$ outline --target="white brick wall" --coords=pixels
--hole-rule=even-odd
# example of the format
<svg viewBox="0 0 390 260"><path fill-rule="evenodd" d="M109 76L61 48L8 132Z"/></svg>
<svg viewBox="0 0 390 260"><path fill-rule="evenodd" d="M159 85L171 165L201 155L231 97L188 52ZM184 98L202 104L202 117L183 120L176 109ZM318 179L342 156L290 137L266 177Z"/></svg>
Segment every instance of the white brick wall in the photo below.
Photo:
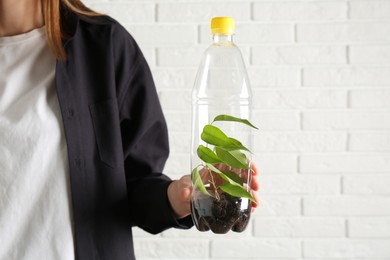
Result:
<svg viewBox="0 0 390 260"><path fill-rule="evenodd" d="M119 20L137 40L150 64L168 125L171 143L171 155L166 166L166 173L175 179L190 171L191 99L190 95L201 54L210 42L209 22L212 16L229 15L236 18L236 41L242 51L252 85L254 97L253 122L261 127L254 139L255 158L260 170L261 192L261 205L253 216L248 229L240 234L215 235L211 233L202 233L194 229L188 231L170 230L153 236L135 227L134 232L136 253L139 260L209 259L302 260L390 260L390 0L134 0L88 0L88 5Z"/></svg>

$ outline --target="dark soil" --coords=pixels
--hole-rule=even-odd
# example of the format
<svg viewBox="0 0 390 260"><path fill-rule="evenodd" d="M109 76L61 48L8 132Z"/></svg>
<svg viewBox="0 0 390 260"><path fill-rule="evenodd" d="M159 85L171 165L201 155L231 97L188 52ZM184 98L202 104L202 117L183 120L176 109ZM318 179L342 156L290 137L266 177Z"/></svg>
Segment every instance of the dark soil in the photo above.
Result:
<svg viewBox="0 0 390 260"><path fill-rule="evenodd" d="M244 209L241 208L242 198L237 198L225 193L222 193L219 200L211 197L197 200L191 202L192 217L199 231L207 231L211 229L213 233L224 234L231 230L236 232L240 232L244 231L250 219L251 203L248 201L248 207Z"/></svg>

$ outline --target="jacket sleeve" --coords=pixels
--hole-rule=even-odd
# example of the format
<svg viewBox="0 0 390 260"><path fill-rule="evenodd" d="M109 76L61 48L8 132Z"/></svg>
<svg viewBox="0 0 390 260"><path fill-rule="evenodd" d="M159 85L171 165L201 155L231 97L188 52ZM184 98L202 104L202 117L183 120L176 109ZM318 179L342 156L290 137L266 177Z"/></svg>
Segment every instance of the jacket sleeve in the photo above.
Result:
<svg viewBox="0 0 390 260"><path fill-rule="evenodd" d="M189 217L176 221L167 196L167 190L168 186L171 182L170 178L161 173L169 154L169 149L167 128L153 80L151 72L145 59L141 53L137 58L131 70L123 93L120 97L121 102L120 107L121 128L125 165L126 178L131 219L133 224L151 233L158 233L170 227L185 228L190 228L193 224L191 218Z"/></svg>

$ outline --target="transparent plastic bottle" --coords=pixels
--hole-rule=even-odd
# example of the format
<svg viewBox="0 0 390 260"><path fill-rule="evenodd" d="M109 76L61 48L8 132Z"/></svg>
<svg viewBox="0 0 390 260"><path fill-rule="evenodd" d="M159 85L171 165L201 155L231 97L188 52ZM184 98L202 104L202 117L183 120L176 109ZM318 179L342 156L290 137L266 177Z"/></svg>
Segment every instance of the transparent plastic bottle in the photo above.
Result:
<svg viewBox="0 0 390 260"><path fill-rule="evenodd" d="M244 62L239 48L233 43L234 27L234 19L229 17L216 17L211 20L212 42L203 55L197 74L192 94L193 115L192 120L192 139L191 170L202 164L197 154L197 147L202 144L207 145L200 138L204 126L212 122L216 115L224 114L250 120L251 114L251 90ZM202 177L203 185L212 196L208 196L194 187L191 202L192 218L198 230L203 231L210 230L215 233L225 233L230 230L238 232L242 232L246 227L249 221L251 209L250 199L230 196L217 188L212 183L224 182L217 175L212 173L209 177ZM251 128L243 124L232 122L215 122L215 124L229 136L234 137L251 150ZM234 169L230 167L230 171L235 173L241 178L246 189L250 192L251 171L247 169ZM226 166L222 164L214 164L217 168L225 170ZM246 151L247 159L251 161L251 154Z"/></svg>

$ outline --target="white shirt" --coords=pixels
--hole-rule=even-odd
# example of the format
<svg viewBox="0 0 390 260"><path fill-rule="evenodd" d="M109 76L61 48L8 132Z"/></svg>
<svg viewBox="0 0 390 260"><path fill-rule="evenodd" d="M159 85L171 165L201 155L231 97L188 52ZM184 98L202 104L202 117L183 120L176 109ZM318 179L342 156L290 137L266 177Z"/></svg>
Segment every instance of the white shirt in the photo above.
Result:
<svg viewBox="0 0 390 260"><path fill-rule="evenodd" d="M54 83L55 73L55 59L50 50L46 41L44 28L40 28L21 35L6 37L0 37L0 260L42 260L46 259L65 260L75 259L74 254L68 169L67 151L59 106Z"/></svg>

